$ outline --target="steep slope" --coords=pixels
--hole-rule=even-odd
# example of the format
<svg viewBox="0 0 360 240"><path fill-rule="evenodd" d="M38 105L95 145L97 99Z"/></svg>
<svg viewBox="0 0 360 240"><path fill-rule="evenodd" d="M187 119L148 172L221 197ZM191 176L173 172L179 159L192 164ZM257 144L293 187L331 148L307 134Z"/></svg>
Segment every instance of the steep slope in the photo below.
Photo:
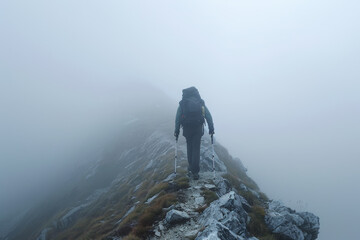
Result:
<svg viewBox="0 0 360 240"><path fill-rule="evenodd" d="M113 132L111 136L103 140L102 146L97 146L89 151L92 154L80 151L82 165L77 168L69 169L68 174L63 176L63 181L57 184L52 191L48 191L48 197L26 212L22 218L18 220L13 231L9 233L0 234L0 238L21 239L35 239L46 225L50 225L60 216L69 209L82 205L78 203L88 204L92 201L96 200L99 195L107 189L118 175L126 174L129 172L123 167L124 162L119 161L119 156L139 145L143 144L148 136L162 123L173 121L173 115L170 111L175 108L175 104L171 101L161 92L146 84L140 84L136 82L135 84L125 84L123 89L119 89L119 110L113 115L120 120L117 125L112 126ZM92 138L88 142L93 143Z"/></svg>
<svg viewBox="0 0 360 240"><path fill-rule="evenodd" d="M174 142L168 129L164 124L147 136L143 142L134 147L119 151L112 166L119 173L112 177L111 183L107 187L98 185L96 190L82 201L78 201L63 208L57 214L42 225L43 229L32 235L31 239L122 239L146 239L182 239L186 238L207 239L211 236L217 236L221 239L270 239L316 239L318 228L318 219L310 213L297 213L282 206L276 202L270 202L257 186L246 174L246 170L238 159L233 159L223 147L217 144L215 148L216 173L215 178L211 169L211 149L208 139L203 140L201 154L201 178L197 181L189 179L185 174L187 167L184 142L180 142L178 174L173 175L174 161ZM89 181L97 176L112 175L101 159L96 165L89 169L89 174L84 175L84 180ZM173 219L176 210L189 216L184 219ZM20 235L14 235L14 239L20 239Z"/></svg>
<svg viewBox="0 0 360 240"><path fill-rule="evenodd" d="M105 150L101 152L96 160L80 169L68 184L71 188L63 190L27 213L16 229L4 239L179 239L261 239L265 240L276 239L284 240L288 239L305 240L316 239L319 229L319 219L311 213L298 213L284 206L280 202L271 201L260 191L258 186L246 173L246 169L239 159L233 158L224 147L217 143L215 145L215 176L212 170L212 150L208 136L203 137L201 151L201 171L199 181L187 178L187 165L185 143L183 137L179 141L177 175L174 174L175 141L173 135L173 116L168 107L160 108L167 113L157 111L158 105L152 103L153 108L148 111L156 114L146 114L146 117L134 114L124 126L118 139Z"/></svg>

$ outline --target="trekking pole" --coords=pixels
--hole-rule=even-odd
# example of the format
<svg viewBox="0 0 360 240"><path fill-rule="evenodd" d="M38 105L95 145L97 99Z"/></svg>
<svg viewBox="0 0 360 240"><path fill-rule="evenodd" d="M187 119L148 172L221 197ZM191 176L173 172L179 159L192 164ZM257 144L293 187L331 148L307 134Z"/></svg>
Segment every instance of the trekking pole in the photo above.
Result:
<svg viewBox="0 0 360 240"><path fill-rule="evenodd" d="M211 134L211 138L212 150L212 157L213 165L213 169L214 179L215 177L215 159L214 161L215 154L213 140L213 134Z"/></svg>
<svg viewBox="0 0 360 240"><path fill-rule="evenodd" d="M177 172L177 159L178 155L177 157L178 153L178 137L176 137L175 148L175 166L174 171L175 169L175 176Z"/></svg>

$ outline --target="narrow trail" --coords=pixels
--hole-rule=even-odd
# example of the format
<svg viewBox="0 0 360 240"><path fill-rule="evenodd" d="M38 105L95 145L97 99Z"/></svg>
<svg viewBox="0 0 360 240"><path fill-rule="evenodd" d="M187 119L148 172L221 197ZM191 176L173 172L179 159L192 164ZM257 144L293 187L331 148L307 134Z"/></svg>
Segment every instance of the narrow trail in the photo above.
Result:
<svg viewBox="0 0 360 240"><path fill-rule="evenodd" d="M168 240L179 240L194 239L199 231L203 228L198 222L198 218L200 214L196 211L200 208L205 206L205 199L201 194L204 189L214 190L216 187L213 182L217 182L221 180L223 172L217 172L214 179L214 172L199 172L200 177L199 180L193 180L191 177L189 183L190 187L183 190L182 194L184 198L182 202L174 206L171 208L189 214L190 219L186 221L182 222L176 224L168 225L165 219L156 224L154 230L155 235L149 239L153 240L161 239Z"/></svg>

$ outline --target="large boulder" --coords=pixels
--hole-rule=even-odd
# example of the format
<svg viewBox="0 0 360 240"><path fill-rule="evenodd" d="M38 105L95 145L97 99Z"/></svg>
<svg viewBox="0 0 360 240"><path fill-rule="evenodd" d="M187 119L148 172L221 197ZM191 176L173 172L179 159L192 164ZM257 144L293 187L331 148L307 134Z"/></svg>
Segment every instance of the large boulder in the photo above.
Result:
<svg viewBox="0 0 360 240"><path fill-rule="evenodd" d="M307 212L301 212L297 214L304 219L304 223L299 227L306 233L305 235L305 239L308 240L312 240L317 238L319 232L320 226L319 217L318 217L311 213Z"/></svg>
<svg viewBox="0 0 360 240"><path fill-rule="evenodd" d="M281 236L282 238L292 240L315 240L318 236L320 225L318 217L311 213L306 212L302 212L298 213L291 209L286 207L278 201L273 201L269 203L269 207L267 213L265 217L265 221L267 225L272 232L277 234Z"/></svg>
<svg viewBox="0 0 360 240"><path fill-rule="evenodd" d="M226 235L230 238L219 238L222 239L242 239L248 235L246 230L246 226L248 219L248 215L244 208L244 207L248 208L249 206L245 199L237 194L233 190L212 203L202 214L199 218L199 223L206 228L199 236L203 237L197 239L206 239L205 236L215 236ZM234 236L236 238L231 238ZM209 237L208 239L213 239Z"/></svg>

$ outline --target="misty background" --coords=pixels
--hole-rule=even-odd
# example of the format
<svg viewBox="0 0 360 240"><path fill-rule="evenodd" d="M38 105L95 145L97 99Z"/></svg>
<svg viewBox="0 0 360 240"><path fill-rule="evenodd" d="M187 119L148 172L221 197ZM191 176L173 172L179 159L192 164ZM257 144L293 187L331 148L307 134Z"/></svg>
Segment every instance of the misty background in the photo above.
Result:
<svg viewBox="0 0 360 240"><path fill-rule="evenodd" d="M360 4L356 1L176 1L172 2L164 1L4 1L0 3L0 198L0 222L8 221L52 190L75 168L108 143L122 123L131 120L124 117L127 96L139 95L138 102L146 101L146 96L137 90L158 88L174 101L174 115L183 88L196 85L214 118L216 138L235 156L240 157L252 177L270 198L279 199L294 209L312 212L319 216L321 225L319 239L324 240L350 239L358 235L355 226L360 212L357 205L359 201L360 119L360 47L359 16Z"/></svg>

